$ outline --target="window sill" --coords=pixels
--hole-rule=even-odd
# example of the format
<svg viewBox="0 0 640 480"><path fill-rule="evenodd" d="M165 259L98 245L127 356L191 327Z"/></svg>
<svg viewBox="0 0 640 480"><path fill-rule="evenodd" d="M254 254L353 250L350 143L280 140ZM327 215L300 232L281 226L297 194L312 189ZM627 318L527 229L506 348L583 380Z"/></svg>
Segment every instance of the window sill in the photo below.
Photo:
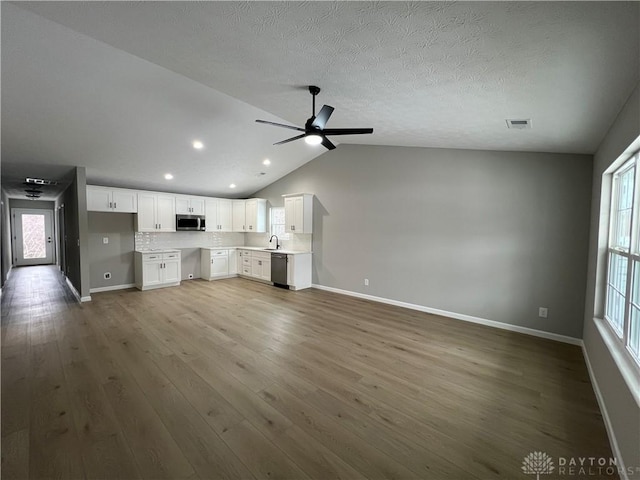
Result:
<svg viewBox="0 0 640 480"><path fill-rule="evenodd" d="M608 325L604 319L594 317L593 320L601 336L631 393L637 405L640 407L640 368L622 344L619 339Z"/></svg>

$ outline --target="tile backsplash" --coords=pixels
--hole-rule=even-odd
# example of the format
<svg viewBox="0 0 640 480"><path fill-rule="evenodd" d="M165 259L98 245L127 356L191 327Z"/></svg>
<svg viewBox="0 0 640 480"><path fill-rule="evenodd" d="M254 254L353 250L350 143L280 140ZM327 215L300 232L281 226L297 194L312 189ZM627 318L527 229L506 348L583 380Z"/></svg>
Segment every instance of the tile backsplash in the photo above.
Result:
<svg viewBox="0 0 640 480"><path fill-rule="evenodd" d="M301 251L312 251L312 234L288 234L279 239L280 243L283 249ZM272 236L268 233L260 234L247 234L245 237L245 245L249 246L271 248L275 246L269 244L269 238Z"/></svg>
<svg viewBox="0 0 640 480"><path fill-rule="evenodd" d="M269 248L274 246L269 244L270 233L253 233L197 232L183 232L159 233L153 232L149 233L135 232L135 250L143 250L169 248L185 248L249 246ZM278 240L283 249L303 251L312 251L312 234L289 234Z"/></svg>
<svg viewBox="0 0 640 480"><path fill-rule="evenodd" d="M159 233L153 232L149 233L135 232L135 250L143 250L165 248L188 248L211 247L240 246L245 245L245 234L241 233L211 232L183 232Z"/></svg>

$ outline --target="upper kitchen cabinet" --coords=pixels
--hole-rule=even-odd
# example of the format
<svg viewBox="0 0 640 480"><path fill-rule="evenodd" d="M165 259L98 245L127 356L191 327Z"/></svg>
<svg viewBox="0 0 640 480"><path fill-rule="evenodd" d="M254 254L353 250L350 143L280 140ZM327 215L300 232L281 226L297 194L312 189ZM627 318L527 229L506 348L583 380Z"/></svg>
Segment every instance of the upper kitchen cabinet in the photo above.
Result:
<svg viewBox="0 0 640 480"><path fill-rule="evenodd" d="M231 232L232 230L232 200L225 199L207 198L205 204L206 226L206 231Z"/></svg>
<svg viewBox="0 0 640 480"><path fill-rule="evenodd" d="M122 189L87 185L87 211L109 212L132 213L137 213L137 191Z"/></svg>
<svg viewBox="0 0 640 480"><path fill-rule="evenodd" d="M176 232L176 201L175 196L151 193L138 193L138 209L136 221L136 231L141 232Z"/></svg>
<svg viewBox="0 0 640 480"><path fill-rule="evenodd" d="M237 232L246 232L246 219L245 200L232 200L232 231Z"/></svg>
<svg viewBox="0 0 640 480"><path fill-rule="evenodd" d="M176 214L191 215L205 215L205 199L202 197L176 196Z"/></svg>
<svg viewBox="0 0 640 480"><path fill-rule="evenodd" d="M313 218L312 214L313 194L292 194L290 195L283 195L284 199L285 215L285 231L289 233L308 234L312 233Z"/></svg>
<svg viewBox="0 0 640 480"><path fill-rule="evenodd" d="M246 232L253 233L266 233L266 200L253 198L245 201L245 212Z"/></svg>
<svg viewBox="0 0 640 480"><path fill-rule="evenodd" d="M266 233L266 199L254 199L244 200L232 200L232 228L234 232L257 233Z"/></svg>

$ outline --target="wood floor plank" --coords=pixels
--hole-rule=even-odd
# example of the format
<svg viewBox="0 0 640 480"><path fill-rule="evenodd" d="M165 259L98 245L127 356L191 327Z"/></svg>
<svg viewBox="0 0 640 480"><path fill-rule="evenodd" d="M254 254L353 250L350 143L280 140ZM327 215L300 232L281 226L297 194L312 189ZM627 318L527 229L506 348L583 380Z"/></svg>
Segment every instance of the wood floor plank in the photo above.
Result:
<svg viewBox="0 0 640 480"><path fill-rule="evenodd" d="M29 430L26 428L22 430L15 431L1 438L2 450L0 469L1 469L2 478L6 480L21 480L29 478Z"/></svg>
<svg viewBox="0 0 640 480"><path fill-rule="evenodd" d="M80 452L80 446L71 413L73 408L66 385L60 361L56 342L43 343L31 346L30 372L29 423L29 472L30 478L54 477L59 478L84 478L84 467Z"/></svg>
<svg viewBox="0 0 640 480"><path fill-rule="evenodd" d="M168 479L181 479L188 478L196 472L184 456L175 440L169 433L135 382L122 374L104 385L105 392L118 419L122 430L136 460L139 469L143 477L147 478Z"/></svg>
<svg viewBox="0 0 640 480"><path fill-rule="evenodd" d="M246 420L224 433L222 437L229 447L240 457L247 467L257 479L273 480L278 479L305 479L309 477L279 449L262 435Z"/></svg>

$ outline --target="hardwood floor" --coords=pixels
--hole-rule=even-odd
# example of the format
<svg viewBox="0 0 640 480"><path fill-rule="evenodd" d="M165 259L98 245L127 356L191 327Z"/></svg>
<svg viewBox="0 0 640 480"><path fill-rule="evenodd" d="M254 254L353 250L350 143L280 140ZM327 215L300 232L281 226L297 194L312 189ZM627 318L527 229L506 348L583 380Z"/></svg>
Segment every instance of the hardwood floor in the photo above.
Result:
<svg viewBox="0 0 640 480"><path fill-rule="evenodd" d="M239 278L213 282L187 281L180 287L143 292L132 290L93 294L93 302L78 305L66 291L55 267L14 268L2 295L2 478L203 479L226 478L316 478L527 479L521 468L523 458L532 451L543 451L553 457L611 457L611 451L580 349L572 346L317 290L287 291Z"/></svg>

